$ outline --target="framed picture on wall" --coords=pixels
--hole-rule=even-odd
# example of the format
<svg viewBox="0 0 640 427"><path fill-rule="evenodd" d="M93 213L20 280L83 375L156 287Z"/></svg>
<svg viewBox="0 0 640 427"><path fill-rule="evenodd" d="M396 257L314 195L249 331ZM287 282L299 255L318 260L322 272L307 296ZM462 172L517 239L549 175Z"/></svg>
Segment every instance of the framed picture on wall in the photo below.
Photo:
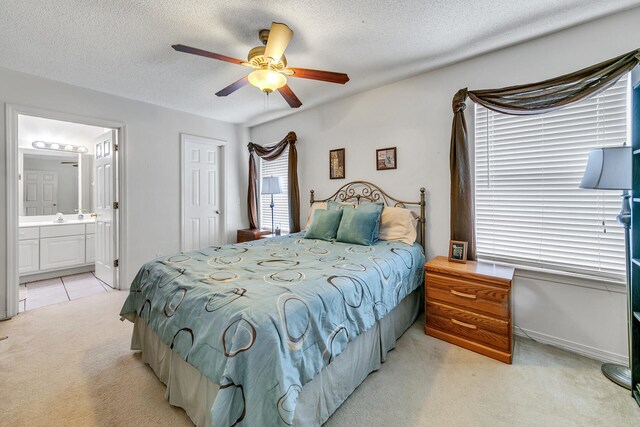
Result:
<svg viewBox="0 0 640 427"><path fill-rule="evenodd" d="M330 154L329 158L330 164L330 179L345 179L345 148L340 149L330 150Z"/></svg>
<svg viewBox="0 0 640 427"><path fill-rule="evenodd" d="M450 243L448 260L454 262L466 263L467 259L467 247L468 243L464 241L459 241L451 240Z"/></svg>
<svg viewBox="0 0 640 427"><path fill-rule="evenodd" d="M397 165L396 147L390 148L376 149L376 164L377 170L397 169Z"/></svg>

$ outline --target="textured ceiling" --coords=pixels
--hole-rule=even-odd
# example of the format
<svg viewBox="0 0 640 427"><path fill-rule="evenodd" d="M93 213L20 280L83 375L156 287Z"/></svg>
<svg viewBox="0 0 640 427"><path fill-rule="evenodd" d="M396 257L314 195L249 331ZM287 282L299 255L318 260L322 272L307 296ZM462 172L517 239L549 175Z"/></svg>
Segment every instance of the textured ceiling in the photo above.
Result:
<svg viewBox="0 0 640 427"><path fill-rule="evenodd" d="M258 1L172 0L0 0L0 66L118 95L230 122L254 125L292 112L279 94L269 96L268 106L258 89L248 85L226 98L214 97L215 92L247 74L249 68L174 52L169 45L180 43L243 59L251 48L259 45L257 31L275 21L287 23L296 32L286 54L290 66L347 72L352 80L344 86L291 78L289 84L303 103L302 109L425 71L438 66L542 35L640 4L640 0L496 0L470 1L460 0L352 1L336 0Z"/></svg>

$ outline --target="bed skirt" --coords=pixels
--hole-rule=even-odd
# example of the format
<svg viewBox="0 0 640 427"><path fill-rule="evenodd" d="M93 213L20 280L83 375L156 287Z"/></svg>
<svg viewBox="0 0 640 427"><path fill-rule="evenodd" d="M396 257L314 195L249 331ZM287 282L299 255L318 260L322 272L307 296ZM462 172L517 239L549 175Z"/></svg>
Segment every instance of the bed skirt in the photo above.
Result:
<svg viewBox="0 0 640 427"><path fill-rule="evenodd" d="M303 386L297 401L294 417L294 426L320 426L373 371L377 370L386 359L387 352L394 348L397 340L415 321L422 303L422 286L409 295L397 306L371 328L353 340L341 354L311 381ZM138 317L135 322L131 345L131 350L141 350L142 360L152 368L160 380L167 386L165 396L171 405L183 408L196 426L211 426L211 412L219 387L202 374L194 367L183 360L158 338L142 318Z"/></svg>

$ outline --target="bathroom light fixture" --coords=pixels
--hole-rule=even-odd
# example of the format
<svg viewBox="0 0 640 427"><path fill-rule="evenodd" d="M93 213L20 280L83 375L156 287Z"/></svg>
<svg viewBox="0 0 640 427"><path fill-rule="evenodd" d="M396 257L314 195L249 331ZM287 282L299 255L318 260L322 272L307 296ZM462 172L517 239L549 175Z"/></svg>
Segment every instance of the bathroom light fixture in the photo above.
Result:
<svg viewBox="0 0 640 427"><path fill-rule="evenodd" d="M37 149L42 149L46 150L59 151L73 152L80 153L87 153L88 149L83 146L79 146L70 144L66 144L63 146L58 143L47 142L43 141L32 141L32 146Z"/></svg>

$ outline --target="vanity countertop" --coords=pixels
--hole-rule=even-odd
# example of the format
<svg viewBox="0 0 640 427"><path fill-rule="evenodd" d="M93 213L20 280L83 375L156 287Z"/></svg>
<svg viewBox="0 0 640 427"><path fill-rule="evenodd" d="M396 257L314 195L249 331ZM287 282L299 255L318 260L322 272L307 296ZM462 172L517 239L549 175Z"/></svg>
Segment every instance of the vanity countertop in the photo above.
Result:
<svg viewBox="0 0 640 427"><path fill-rule="evenodd" d="M86 217L82 220L74 219L67 219L63 222L54 222L54 220L23 221L19 222L19 228L29 227L52 226L60 225L81 224L88 224L95 223L95 217Z"/></svg>

